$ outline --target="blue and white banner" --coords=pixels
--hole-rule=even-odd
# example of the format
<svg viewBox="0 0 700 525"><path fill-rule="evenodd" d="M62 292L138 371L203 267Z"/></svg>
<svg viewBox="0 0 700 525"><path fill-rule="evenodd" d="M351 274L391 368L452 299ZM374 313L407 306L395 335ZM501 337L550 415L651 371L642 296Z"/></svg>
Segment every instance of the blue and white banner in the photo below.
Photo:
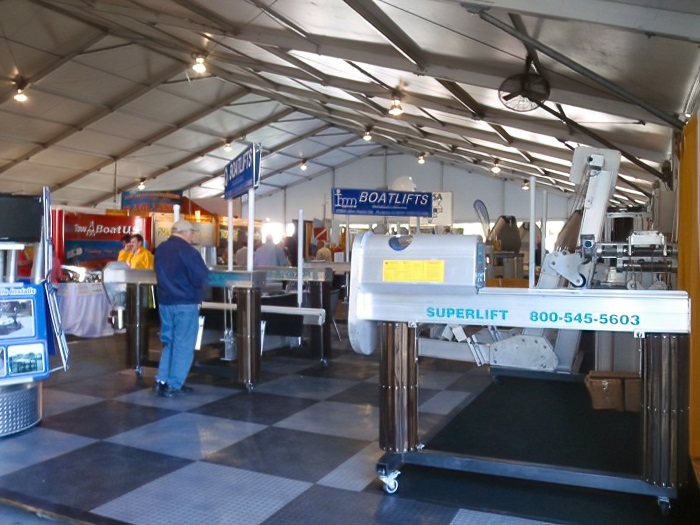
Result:
<svg viewBox="0 0 700 525"><path fill-rule="evenodd" d="M335 214L386 216L425 217L433 217L432 192L414 192L383 190L332 188L332 210Z"/></svg>
<svg viewBox="0 0 700 525"><path fill-rule="evenodd" d="M250 188L258 188L260 180L260 172L261 148L255 144L251 144L246 150L233 160L226 166L224 171L225 179L225 199L233 199L239 197L247 192Z"/></svg>

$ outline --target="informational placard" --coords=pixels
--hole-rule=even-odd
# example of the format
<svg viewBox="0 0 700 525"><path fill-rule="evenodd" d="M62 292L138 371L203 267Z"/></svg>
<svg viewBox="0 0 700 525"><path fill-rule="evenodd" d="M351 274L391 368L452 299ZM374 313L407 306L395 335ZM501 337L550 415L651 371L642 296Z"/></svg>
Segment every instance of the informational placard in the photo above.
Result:
<svg viewBox="0 0 700 525"><path fill-rule="evenodd" d="M244 195L249 189L258 187L260 182L260 164L261 156L260 152L261 148L258 144L251 144L245 151L228 163L224 170L225 182L225 190L224 194L226 199L233 199Z"/></svg>
<svg viewBox="0 0 700 525"><path fill-rule="evenodd" d="M384 190L332 188L332 210L334 214L361 215L403 217L432 217L433 211L433 194L429 192L413 192Z"/></svg>

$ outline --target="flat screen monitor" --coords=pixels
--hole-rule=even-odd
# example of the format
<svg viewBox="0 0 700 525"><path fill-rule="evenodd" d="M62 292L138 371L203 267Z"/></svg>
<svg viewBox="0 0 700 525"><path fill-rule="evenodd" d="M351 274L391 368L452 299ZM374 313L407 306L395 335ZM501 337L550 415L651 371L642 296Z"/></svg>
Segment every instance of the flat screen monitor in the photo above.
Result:
<svg viewBox="0 0 700 525"><path fill-rule="evenodd" d="M35 196L4 194L0 193L0 242L33 243L40 242L43 214L43 205L41 196Z"/></svg>

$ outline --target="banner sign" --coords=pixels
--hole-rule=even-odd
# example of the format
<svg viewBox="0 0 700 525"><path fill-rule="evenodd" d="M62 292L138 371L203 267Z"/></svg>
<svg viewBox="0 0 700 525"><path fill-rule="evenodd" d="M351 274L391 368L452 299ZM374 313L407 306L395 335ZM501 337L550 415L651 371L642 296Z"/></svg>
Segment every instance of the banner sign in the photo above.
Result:
<svg viewBox="0 0 700 525"><path fill-rule="evenodd" d="M119 252L122 248L121 239L125 234L141 233L150 247L151 237L150 233L151 219L137 216L96 215L77 213L65 213L63 226L64 244L64 250L66 263L90 268L101 268L108 262L116 260Z"/></svg>
<svg viewBox="0 0 700 525"><path fill-rule="evenodd" d="M427 217L432 217L433 211L432 192L414 192L383 190L351 189L332 188L332 213L338 214L384 216Z"/></svg>
<svg viewBox="0 0 700 525"><path fill-rule="evenodd" d="M181 205L182 197L182 191L124 191L121 195L121 210L127 209L142 212L173 212L173 204Z"/></svg>
<svg viewBox="0 0 700 525"><path fill-rule="evenodd" d="M225 199L233 199L244 195L249 189L258 187L260 182L260 172L261 148L255 144L251 144L246 150L228 164L224 169L225 183Z"/></svg>

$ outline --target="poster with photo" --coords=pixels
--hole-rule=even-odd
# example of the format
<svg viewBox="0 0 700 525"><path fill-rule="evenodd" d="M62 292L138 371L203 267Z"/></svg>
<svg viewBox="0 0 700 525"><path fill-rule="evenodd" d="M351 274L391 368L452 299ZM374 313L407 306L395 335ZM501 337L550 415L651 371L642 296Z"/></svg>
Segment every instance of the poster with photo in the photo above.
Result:
<svg viewBox="0 0 700 525"><path fill-rule="evenodd" d="M0 300L0 340L15 339L35 336L35 326L34 301L29 299Z"/></svg>

